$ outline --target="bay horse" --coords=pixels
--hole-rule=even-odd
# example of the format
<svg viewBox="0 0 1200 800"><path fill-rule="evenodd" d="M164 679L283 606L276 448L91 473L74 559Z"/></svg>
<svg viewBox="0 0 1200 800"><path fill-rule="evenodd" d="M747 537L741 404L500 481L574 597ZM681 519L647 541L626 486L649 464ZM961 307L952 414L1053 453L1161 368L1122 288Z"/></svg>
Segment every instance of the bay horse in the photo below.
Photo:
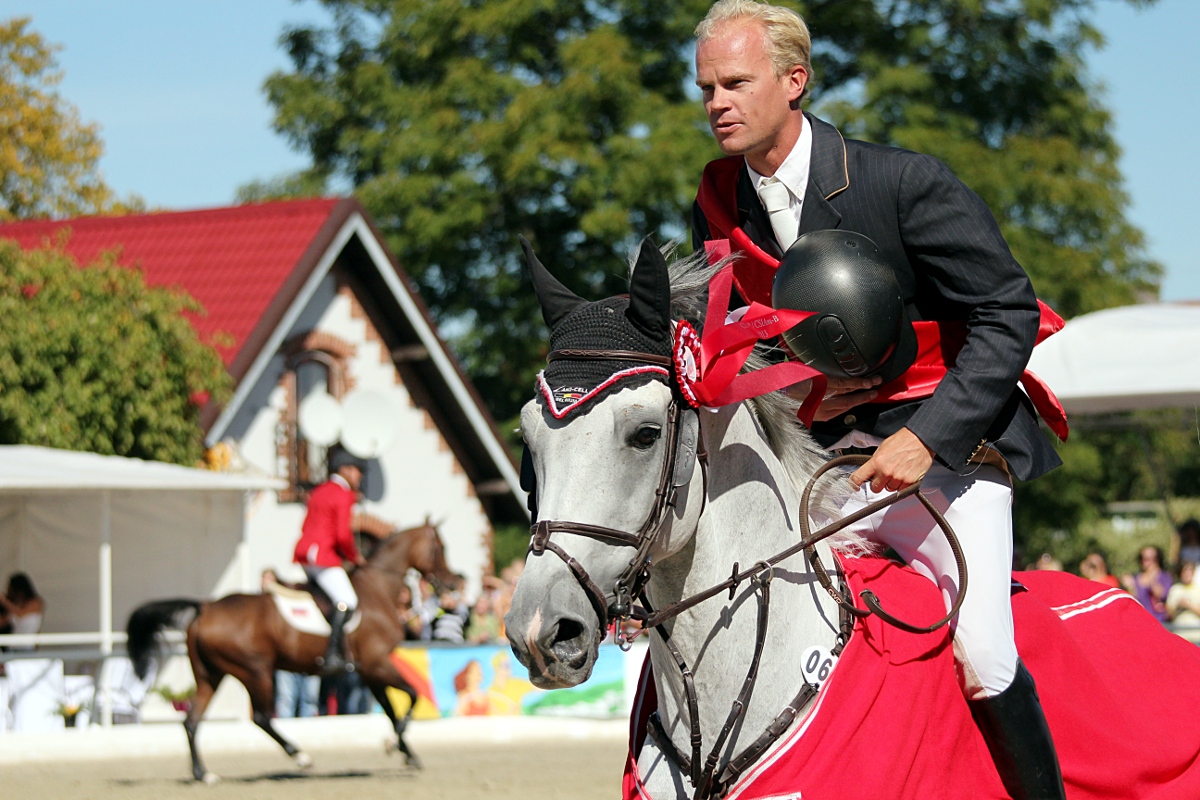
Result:
<svg viewBox="0 0 1200 800"><path fill-rule="evenodd" d="M211 784L219 779L202 764L196 734L204 714L220 682L228 674L243 684L250 695L254 722L272 737L302 770L312 765L309 757L273 727L275 670L312 674L319 673L318 659L324 655L327 637L301 631L285 622L270 594L233 594L211 601L180 599L153 601L133 610L128 622L128 653L138 676L144 678L150 667L159 630L170 627L186 631L187 650L197 688L184 722L189 744L194 779ZM391 721L396 737L394 747L406 755L406 763L418 769L422 764L403 737L418 696L398 671L391 660L392 651L406 638L397 603L409 569L414 569L436 586L455 586L460 579L446 565L444 548L435 526L427 524L393 533L379 543L365 566L351 572L351 582L359 598L360 623L346 635L346 644L361 677ZM397 717L385 692L391 686L409 696L410 708L403 717Z"/></svg>
<svg viewBox="0 0 1200 800"><path fill-rule="evenodd" d="M950 625L922 633L902 630L856 604L883 604L900 619L929 621L945 615L948 599L933 582L843 533L809 535L811 523L831 521L849 489L845 477L796 419L796 404L778 391L719 406L693 408L688 401L678 335L681 318L700 326L703 297L721 264L710 267L702 256L669 263L647 239L632 264L629 298L587 303L554 279L523 241L556 359L602 367L609 378L560 382L539 376L538 396L521 410L521 430L529 455L523 472L533 485L534 523L526 565L504 622L513 652L540 688L570 687L587 680L611 622L623 644L622 621L635 616L651 634L635 708L623 788L625 798L1005 798L1006 793L962 693ZM1013 600L1018 650L1036 679L1070 798L1200 798L1200 729L1192 718L1200 698L1200 649L1166 631L1124 592L1062 573L1015 573ZM624 314L638 333L617 335L605 315ZM642 335L667 342L667 352L630 345ZM945 509L947 498L923 491L928 508ZM748 369L767 365L755 356Z"/></svg>

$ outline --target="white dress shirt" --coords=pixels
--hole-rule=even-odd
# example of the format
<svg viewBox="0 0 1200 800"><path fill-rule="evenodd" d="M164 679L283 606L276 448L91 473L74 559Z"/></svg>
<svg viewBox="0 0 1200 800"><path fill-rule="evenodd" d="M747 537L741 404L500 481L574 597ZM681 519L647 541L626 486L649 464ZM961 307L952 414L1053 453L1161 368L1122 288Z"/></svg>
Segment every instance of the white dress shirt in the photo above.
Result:
<svg viewBox="0 0 1200 800"><path fill-rule="evenodd" d="M762 184L772 177L785 185L790 195L790 207L798 223L801 215L810 169L813 136L810 123L804 119L800 136L793 148L773 176L764 176L756 171L747 163L747 169L757 195Z"/></svg>

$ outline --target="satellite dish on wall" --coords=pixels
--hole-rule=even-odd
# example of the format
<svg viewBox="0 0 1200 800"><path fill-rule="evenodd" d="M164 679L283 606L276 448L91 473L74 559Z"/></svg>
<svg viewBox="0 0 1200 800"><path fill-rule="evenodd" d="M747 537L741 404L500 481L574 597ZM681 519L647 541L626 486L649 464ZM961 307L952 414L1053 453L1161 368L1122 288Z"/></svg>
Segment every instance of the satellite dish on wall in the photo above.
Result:
<svg viewBox="0 0 1200 800"><path fill-rule="evenodd" d="M341 404L327 392L317 391L308 395L300 404L298 411L298 426L305 439L316 444L327 447L337 442L342 432L345 413Z"/></svg>
<svg viewBox="0 0 1200 800"><path fill-rule="evenodd" d="M370 390L363 390L347 395L342 404L342 412L345 420L341 432L341 443L351 453L359 458L370 459L378 458L394 445L399 435L401 407L396 398L383 392Z"/></svg>

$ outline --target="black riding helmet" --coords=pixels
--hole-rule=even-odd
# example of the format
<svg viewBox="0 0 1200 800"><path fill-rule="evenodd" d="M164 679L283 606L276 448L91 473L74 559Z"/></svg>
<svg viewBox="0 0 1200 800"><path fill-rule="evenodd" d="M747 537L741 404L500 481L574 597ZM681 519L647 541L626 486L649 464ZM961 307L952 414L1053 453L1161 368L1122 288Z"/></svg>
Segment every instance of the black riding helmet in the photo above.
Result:
<svg viewBox="0 0 1200 800"><path fill-rule="evenodd" d="M894 271L884 260L878 246L867 236L850 231L826 230L804 234L787 250L773 279L772 300L773 307L817 312L781 335L798 359L832 377L865 377L880 375L884 384L904 373L916 358L917 342Z"/></svg>
<svg viewBox="0 0 1200 800"><path fill-rule="evenodd" d="M354 455L343 447L338 447L329 454L329 470L330 474L334 473L341 468L347 466L353 466L359 469L359 471L365 474L367 470L367 465L365 460Z"/></svg>

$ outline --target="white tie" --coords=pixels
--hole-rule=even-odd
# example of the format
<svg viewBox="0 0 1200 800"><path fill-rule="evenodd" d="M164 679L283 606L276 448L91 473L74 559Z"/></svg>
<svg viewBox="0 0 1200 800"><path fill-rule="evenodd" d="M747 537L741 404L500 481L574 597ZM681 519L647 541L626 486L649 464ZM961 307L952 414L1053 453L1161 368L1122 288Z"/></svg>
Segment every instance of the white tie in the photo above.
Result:
<svg viewBox="0 0 1200 800"><path fill-rule="evenodd" d="M773 231L782 249L786 251L796 239L798 228L798 222L790 207L791 195L786 186L774 177L764 180L757 191L768 213Z"/></svg>

